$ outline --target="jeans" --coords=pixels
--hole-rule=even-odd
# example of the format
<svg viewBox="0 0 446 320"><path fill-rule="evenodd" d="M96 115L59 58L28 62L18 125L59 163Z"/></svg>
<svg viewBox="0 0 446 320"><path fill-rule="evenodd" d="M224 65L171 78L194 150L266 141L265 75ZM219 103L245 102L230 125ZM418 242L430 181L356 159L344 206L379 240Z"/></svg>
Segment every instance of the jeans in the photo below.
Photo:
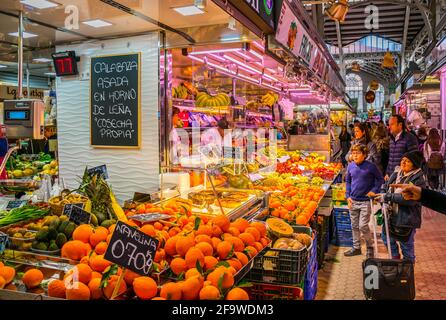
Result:
<svg viewBox="0 0 446 320"><path fill-rule="evenodd" d="M370 201L354 201L353 199L352 208L350 211L351 224L352 230L353 244L353 248L357 249L361 249L361 240L360 235L362 234L366 242L367 247L373 247L373 243L369 226L371 213Z"/></svg>
<svg viewBox="0 0 446 320"><path fill-rule="evenodd" d="M402 255L403 253L403 258L411 261L415 264L415 247L414 240L416 232L416 231L415 227L412 231L410 236L407 242L403 242L393 239L390 235L390 240L391 254L393 258L399 258L400 256L399 249L401 246ZM382 239L383 241L387 248L387 237L385 229L385 227L383 224Z"/></svg>

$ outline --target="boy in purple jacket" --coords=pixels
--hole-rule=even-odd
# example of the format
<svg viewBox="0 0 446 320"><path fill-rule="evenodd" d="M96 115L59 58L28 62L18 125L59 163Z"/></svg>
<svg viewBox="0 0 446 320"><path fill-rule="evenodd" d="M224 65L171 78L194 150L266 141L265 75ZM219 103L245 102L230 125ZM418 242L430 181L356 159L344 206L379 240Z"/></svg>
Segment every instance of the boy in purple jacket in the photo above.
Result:
<svg viewBox="0 0 446 320"><path fill-rule="evenodd" d="M361 242L360 235L362 234L366 242L367 250L367 258L374 258L373 244L369 226L371 211L369 195L380 193L381 186L384 182L383 176L375 164L366 160L367 154L367 148L363 145L356 145L352 147L351 153L353 160L349 165L347 169L346 184L346 196L350 213L353 241L353 248L343 254L349 256L361 255Z"/></svg>

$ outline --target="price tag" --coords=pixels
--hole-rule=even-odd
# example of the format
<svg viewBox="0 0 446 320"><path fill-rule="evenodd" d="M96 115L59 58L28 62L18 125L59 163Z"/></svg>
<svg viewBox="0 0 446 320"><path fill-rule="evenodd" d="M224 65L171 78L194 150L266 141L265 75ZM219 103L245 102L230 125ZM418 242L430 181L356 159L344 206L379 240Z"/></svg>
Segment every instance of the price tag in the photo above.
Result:
<svg viewBox="0 0 446 320"><path fill-rule="evenodd" d="M84 209L85 203L71 203L73 204L68 204L64 205L62 213L63 215L70 216L71 211L73 206L77 206L82 208L83 209Z"/></svg>
<svg viewBox="0 0 446 320"><path fill-rule="evenodd" d="M87 170L88 174L92 176L93 175L97 174L101 176L105 179L107 179L109 178L106 166L105 164L103 165L91 168Z"/></svg>
<svg viewBox="0 0 446 320"><path fill-rule="evenodd" d="M89 224L91 219L91 214L83 210L83 208L75 205L72 205L70 214L69 215L69 220L79 225L82 224Z"/></svg>
<svg viewBox="0 0 446 320"><path fill-rule="evenodd" d="M249 177L252 182L253 182L264 179L264 177L260 174L248 174Z"/></svg>
<svg viewBox="0 0 446 320"><path fill-rule="evenodd" d="M6 210L11 210L16 208L20 208L21 207L27 203L27 200L10 200L12 201L8 201L8 203L6 207Z"/></svg>
<svg viewBox="0 0 446 320"><path fill-rule="evenodd" d="M171 217L170 215L158 213L150 213L148 214L142 214L134 215L131 217L133 221L134 220L139 221L144 223L148 222L152 222L165 219L170 219Z"/></svg>
<svg viewBox="0 0 446 320"><path fill-rule="evenodd" d="M279 158L278 157L278 161L281 163L284 163L288 161L290 158L288 155L284 155L286 156L283 156Z"/></svg>
<svg viewBox="0 0 446 320"><path fill-rule="evenodd" d="M9 242L9 236L6 234L0 231L0 254L2 254L7 246Z"/></svg>
<svg viewBox="0 0 446 320"><path fill-rule="evenodd" d="M133 197L133 201L136 202L150 202L153 198L151 194L147 194L143 193L135 192Z"/></svg>
<svg viewBox="0 0 446 320"><path fill-rule="evenodd" d="M299 170L304 171L305 169L305 167L301 165L298 165Z"/></svg>
<svg viewBox="0 0 446 320"><path fill-rule="evenodd" d="M133 227L120 221L118 221L114 230L112 237L105 253L104 258L121 266L121 267L129 269L141 275L146 276L150 275L152 265L158 243L158 241Z"/></svg>

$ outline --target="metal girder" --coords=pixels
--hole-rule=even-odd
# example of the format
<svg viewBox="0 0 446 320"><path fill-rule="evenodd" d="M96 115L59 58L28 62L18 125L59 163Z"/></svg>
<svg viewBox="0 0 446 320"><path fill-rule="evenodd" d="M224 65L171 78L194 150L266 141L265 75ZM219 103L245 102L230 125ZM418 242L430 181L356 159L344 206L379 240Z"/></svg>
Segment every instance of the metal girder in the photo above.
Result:
<svg viewBox="0 0 446 320"><path fill-rule="evenodd" d="M432 26L430 17L432 13L431 12L429 6L429 0L381 0L378 2L396 4L412 7L410 8L416 8L420 13L422 17L425 24L425 28L427 28L428 36L431 41L434 39L434 27ZM349 6L351 9L362 6L370 4L376 4L376 0L375 1L371 0L365 0L367 1L362 1L354 3Z"/></svg>
<svg viewBox="0 0 446 320"><path fill-rule="evenodd" d="M405 59L404 57L405 53L407 38L408 28L410 17L410 8L408 5L406 8L404 24L403 35L402 45L401 52L400 75L401 73L402 75L404 67Z"/></svg>

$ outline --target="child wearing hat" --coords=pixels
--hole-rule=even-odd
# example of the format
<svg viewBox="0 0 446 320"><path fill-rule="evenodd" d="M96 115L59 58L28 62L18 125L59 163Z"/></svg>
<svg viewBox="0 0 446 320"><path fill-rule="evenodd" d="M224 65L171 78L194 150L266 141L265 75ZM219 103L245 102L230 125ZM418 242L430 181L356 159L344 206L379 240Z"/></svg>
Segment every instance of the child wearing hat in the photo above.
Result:
<svg viewBox="0 0 446 320"><path fill-rule="evenodd" d="M396 184L412 184L421 187L425 187L425 180L421 168L424 160L423 155L420 151L412 151L404 154L399 167L397 167L384 186L382 191L384 194L380 199L388 204L390 243L391 251L393 259L400 259L400 248L402 252L403 258L415 262L415 248L414 241L416 229L421 227L421 203L411 200L405 200L402 194L402 190L398 188L393 188L389 185ZM382 239L387 246L387 236L383 225Z"/></svg>

